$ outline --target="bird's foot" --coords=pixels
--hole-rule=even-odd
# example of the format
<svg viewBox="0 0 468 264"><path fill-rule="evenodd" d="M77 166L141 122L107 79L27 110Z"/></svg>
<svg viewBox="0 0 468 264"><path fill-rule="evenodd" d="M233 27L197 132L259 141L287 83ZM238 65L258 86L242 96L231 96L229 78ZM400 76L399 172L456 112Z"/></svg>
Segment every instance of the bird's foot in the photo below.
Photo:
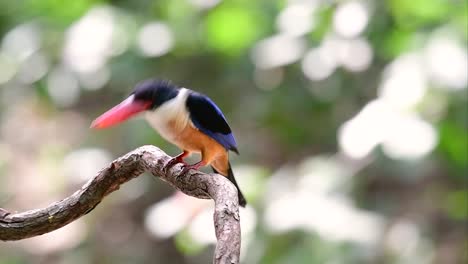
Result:
<svg viewBox="0 0 468 264"><path fill-rule="evenodd" d="M170 168L171 168L178 163L183 163L185 166L186 164L181 157L180 159L179 156L177 156L172 158L166 163L165 167Z"/></svg>
<svg viewBox="0 0 468 264"><path fill-rule="evenodd" d="M189 153L185 151L180 154L172 158L167 162L165 166L166 170L168 170L178 163L182 163L184 166L188 165L184 162L183 158L187 156Z"/></svg>
<svg viewBox="0 0 468 264"><path fill-rule="evenodd" d="M186 173L190 170L192 169L197 170L201 167L206 165L206 163L202 161L199 162L191 165L189 165L187 164L183 166L183 170L182 170L181 174L185 174Z"/></svg>

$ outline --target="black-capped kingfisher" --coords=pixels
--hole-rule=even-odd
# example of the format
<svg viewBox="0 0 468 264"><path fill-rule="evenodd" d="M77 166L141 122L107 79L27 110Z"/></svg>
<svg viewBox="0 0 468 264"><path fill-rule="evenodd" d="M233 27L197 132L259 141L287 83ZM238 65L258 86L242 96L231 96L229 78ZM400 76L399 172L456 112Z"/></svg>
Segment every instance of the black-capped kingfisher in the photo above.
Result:
<svg viewBox="0 0 468 264"><path fill-rule="evenodd" d="M178 163L184 163L184 172L193 169L198 169L203 166L211 165L213 171L227 177L236 187L238 191L239 204L245 208L246 201L234 177L229 160L229 151L238 152L235 138L220 108L207 96L189 89L177 86L168 81L162 80L146 80L136 85L132 93L123 101L94 120L91 127L101 129L120 123L142 112L146 112L145 118L153 128L165 139L180 148L183 152L170 160L167 166L172 166ZM183 159L192 153L201 153L201 161L191 165L185 163Z"/></svg>

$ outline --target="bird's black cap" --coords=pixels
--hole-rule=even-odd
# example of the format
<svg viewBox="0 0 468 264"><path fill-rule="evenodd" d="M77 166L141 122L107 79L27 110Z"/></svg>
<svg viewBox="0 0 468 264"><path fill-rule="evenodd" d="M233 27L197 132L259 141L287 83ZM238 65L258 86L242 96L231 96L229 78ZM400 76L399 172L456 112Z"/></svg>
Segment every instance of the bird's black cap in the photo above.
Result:
<svg viewBox="0 0 468 264"><path fill-rule="evenodd" d="M146 80L141 82L137 84L131 94L135 96L135 100L152 101L151 108L154 109L158 107L169 100L177 96L179 91L179 87L178 87L167 80L149 79L151 80Z"/></svg>

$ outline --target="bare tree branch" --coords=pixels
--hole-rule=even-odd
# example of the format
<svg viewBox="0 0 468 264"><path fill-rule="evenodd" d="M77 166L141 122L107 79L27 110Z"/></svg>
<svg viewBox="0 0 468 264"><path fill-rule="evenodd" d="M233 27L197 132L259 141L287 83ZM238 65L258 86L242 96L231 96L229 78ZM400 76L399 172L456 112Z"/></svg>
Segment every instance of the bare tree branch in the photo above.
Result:
<svg viewBox="0 0 468 264"><path fill-rule="evenodd" d="M79 190L70 196L45 208L18 213L12 213L0 208L0 240L6 241L11 240L19 240L47 233L62 227L84 215L95 208L105 196L118 189L120 185L138 176L147 171L165 181L177 189L191 196L204 199L212 198L215 202L214 223L218 242L214 254L214 264L223 263L235 264L239 263L240 247L240 230L238 201L236 188L223 176L216 174L207 174L192 170L182 175L181 165L177 165L170 169L166 169L165 165L170 157L158 148L153 146L143 146L113 161L110 165L99 172L94 178L90 180Z"/></svg>

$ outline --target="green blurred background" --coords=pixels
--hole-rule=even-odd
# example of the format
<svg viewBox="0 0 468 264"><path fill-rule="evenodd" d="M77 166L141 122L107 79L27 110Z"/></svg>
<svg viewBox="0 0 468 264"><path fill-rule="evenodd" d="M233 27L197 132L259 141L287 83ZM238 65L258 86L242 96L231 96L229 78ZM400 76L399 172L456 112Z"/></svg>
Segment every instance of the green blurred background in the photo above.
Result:
<svg viewBox="0 0 468 264"><path fill-rule="evenodd" d="M237 138L241 155L231 157L235 172L250 206L241 212L243 236L242 263L282 264L309 263L426 263L449 264L467 263L468 193L467 189L468 151L467 74L468 2L463 0L370 0L364 1L210 0L115 1L0 0L0 207L13 211L39 208L70 195L111 160L141 145L154 144L174 156L180 151L164 142L140 117L109 130L93 131L87 127L94 118L123 99L137 82L146 78L162 78L209 95L224 111ZM214 246L211 201L201 201L176 192L164 183L143 175L104 200L92 213L53 233L17 242L0 242L0 264L157 263L210 263Z"/></svg>

